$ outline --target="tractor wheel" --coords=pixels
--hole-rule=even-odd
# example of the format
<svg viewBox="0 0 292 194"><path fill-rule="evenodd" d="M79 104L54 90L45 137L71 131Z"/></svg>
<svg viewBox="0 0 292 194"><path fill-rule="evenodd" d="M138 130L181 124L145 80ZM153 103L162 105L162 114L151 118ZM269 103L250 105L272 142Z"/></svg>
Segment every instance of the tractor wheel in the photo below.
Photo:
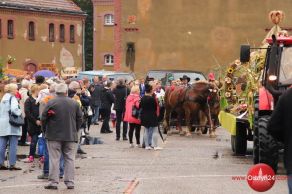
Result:
<svg viewBox="0 0 292 194"><path fill-rule="evenodd" d="M258 119L258 132L259 158L259 163L263 163L267 164L273 168L276 174L278 168L278 164L279 152L278 154L279 149L279 145L277 141L268 133L267 128L268 122L270 118L270 116L264 116Z"/></svg>
<svg viewBox="0 0 292 194"><path fill-rule="evenodd" d="M234 137L234 144L233 142L234 148L234 153L237 155L244 155L246 154L247 146L247 135L246 124L241 122L237 122L236 127L236 135Z"/></svg>
<svg viewBox="0 0 292 194"><path fill-rule="evenodd" d="M259 149L258 128L259 111L259 101L258 97L255 97L254 111L254 115L253 130L253 160L254 164L258 164L259 162Z"/></svg>

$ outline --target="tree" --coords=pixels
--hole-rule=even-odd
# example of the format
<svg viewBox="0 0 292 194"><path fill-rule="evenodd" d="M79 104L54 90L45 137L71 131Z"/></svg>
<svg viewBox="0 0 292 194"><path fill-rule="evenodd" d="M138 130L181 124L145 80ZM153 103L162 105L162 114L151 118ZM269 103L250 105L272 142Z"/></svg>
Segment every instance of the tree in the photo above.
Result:
<svg viewBox="0 0 292 194"><path fill-rule="evenodd" d="M75 4L77 4L83 11L87 13L87 17L85 23L85 40L84 44L85 48L85 54L84 52L85 58L85 70L92 70L93 66L93 5L91 1L92 0L73 0Z"/></svg>

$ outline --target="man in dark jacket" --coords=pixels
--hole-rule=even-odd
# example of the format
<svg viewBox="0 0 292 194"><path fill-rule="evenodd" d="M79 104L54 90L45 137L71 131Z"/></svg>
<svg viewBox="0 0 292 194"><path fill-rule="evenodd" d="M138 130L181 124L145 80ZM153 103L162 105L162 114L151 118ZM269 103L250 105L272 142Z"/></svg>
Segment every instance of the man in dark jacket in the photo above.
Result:
<svg viewBox="0 0 292 194"><path fill-rule="evenodd" d="M145 80L142 78L140 81L139 87L140 91L140 95L142 98L145 94Z"/></svg>
<svg viewBox="0 0 292 194"><path fill-rule="evenodd" d="M130 92L128 88L125 85L125 83L123 79L119 79L118 81L117 79L117 85L115 89L113 91L114 97L115 95L114 110L116 110L116 120L117 118L116 127L116 139L117 141L120 140L120 135L121 121L123 120L125 112L125 105L126 99ZM123 140L127 140L127 132L128 124L127 122L123 122Z"/></svg>
<svg viewBox="0 0 292 194"><path fill-rule="evenodd" d="M288 177L289 194L292 194L292 140L292 100L291 102L292 96L292 89L289 89L288 91L281 96L279 100L273 113L268 126L268 130L273 137L277 140L283 142L284 146L284 162Z"/></svg>
<svg viewBox="0 0 292 194"><path fill-rule="evenodd" d="M111 111L112 104L114 103L114 96L111 90L111 86L112 84L111 82L107 82L106 86L103 89L101 93L101 110L102 108L104 118L103 123L101 129L101 133L112 133L112 131L110 129L109 123Z"/></svg>
<svg viewBox="0 0 292 194"><path fill-rule="evenodd" d="M99 115L101 104L101 93L103 89L103 85L101 84L98 76L95 76L93 79L93 85L91 85L89 90L91 93L91 103L92 109L94 112L94 114L92 118L92 124L98 125L98 121Z"/></svg>
<svg viewBox="0 0 292 194"><path fill-rule="evenodd" d="M64 182L68 189L74 189L74 165L76 149L76 144L78 141L78 131L80 127L82 120L82 112L80 107L78 103L72 99L67 97L68 88L66 84L61 83L57 85L55 89L57 97L49 101L44 109L41 119L43 125L46 130L45 133L45 137L48 142L48 149L50 157L49 160L49 181L50 181L49 185L45 186L45 189L57 189L59 181L59 164L61 155L61 151L64 158L65 164L65 173Z"/></svg>

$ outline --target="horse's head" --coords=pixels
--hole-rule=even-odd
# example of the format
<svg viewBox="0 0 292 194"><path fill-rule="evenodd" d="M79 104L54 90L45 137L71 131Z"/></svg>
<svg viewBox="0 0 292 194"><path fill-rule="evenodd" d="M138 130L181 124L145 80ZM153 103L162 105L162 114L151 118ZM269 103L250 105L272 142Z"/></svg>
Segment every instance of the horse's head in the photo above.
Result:
<svg viewBox="0 0 292 194"><path fill-rule="evenodd" d="M220 111L220 102L219 93L219 89L215 84L211 83L209 83L208 94L207 101L210 107L210 112L211 110L212 117L215 116L217 117Z"/></svg>

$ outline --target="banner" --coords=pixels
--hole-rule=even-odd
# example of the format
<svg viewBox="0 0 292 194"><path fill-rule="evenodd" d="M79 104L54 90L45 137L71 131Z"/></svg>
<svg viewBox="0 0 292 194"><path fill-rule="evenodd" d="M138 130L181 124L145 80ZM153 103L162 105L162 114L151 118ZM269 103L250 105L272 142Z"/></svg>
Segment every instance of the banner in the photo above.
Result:
<svg viewBox="0 0 292 194"><path fill-rule="evenodd" d="M49 70L55 73L56 74L58 74L58 70L55 64L50 64L42 63L44 64L39 64L38 66L38 70Z"/></svg>
<svg viewBox="0 0 292 194"><path fill-rule="evenodd" d="M17 77L22 77L26 76L28 72L23 70L15 69L3 69L4 73L4 74L9 75L11 75Z"/></svg>

